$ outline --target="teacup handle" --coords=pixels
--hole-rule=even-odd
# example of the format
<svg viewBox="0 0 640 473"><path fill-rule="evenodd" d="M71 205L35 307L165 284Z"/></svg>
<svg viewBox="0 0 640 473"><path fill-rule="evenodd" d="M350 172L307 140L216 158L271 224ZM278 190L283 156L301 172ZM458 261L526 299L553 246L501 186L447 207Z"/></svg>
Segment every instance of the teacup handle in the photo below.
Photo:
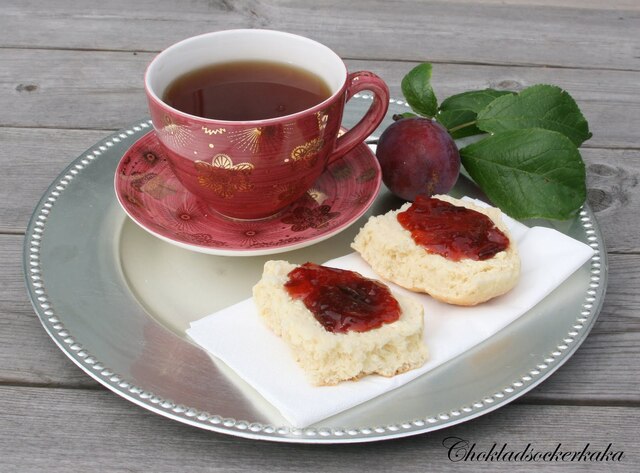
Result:
<svg viewBox="0 0 640 473"><path fill-rule="evenodd" d="M363 90L368 90L374 93L372 104L361 120L352 128L337 139L336 146L328 159L328 164L342 157L356 146L361 143L377 128L384 118L388 109L389 103L389 91L385 82L379 77L372 72L364 71L358 72L350 73L347 78L346 101L350 100L355 94Z"/></svg>

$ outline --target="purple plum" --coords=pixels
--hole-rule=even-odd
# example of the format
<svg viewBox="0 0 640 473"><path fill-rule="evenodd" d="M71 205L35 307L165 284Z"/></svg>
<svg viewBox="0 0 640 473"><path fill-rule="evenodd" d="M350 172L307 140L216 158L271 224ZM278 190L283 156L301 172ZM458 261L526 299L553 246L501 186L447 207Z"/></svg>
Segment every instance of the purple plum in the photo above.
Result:
<svg viewBox="0 0 640 473"><path fill-rule="evenodd" d="M412 117L401 119L393 123L384 131L379 140L376 153L381 167L383 181L392 193L405 200L412 201L419 195L430 196L436 194L447 194L456 183L460 169L460 160L459 151L449 133L442 125L428 118Z"/></svg>

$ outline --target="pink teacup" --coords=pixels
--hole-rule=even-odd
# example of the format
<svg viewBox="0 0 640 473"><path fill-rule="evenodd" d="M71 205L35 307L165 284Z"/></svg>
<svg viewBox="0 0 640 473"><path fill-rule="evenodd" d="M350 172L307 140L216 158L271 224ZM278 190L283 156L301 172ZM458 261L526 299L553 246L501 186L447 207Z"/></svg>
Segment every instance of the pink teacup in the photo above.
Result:
<svg viewBox="0 0 640 473"><path fill-rule="evenodd" d="M388 108L389 94L386 84L373 73L364 71L349 73L340 57L324 45L304 37L278 31L245 29L214 32L186 39L169 47L154 58L145 73L145 88L154 127L175 175L186 188L216 211L226 216L243 219L255 219L271 216L298 199L307 191L330 163L342 157L367 137L382 121ZM185 113L163 102L164 93L174 80L189 72L214 64L247 60L291 64L319 76L330 88L330 97L305 110L280 117L246 121L215 120ZM357 125L338 138L345 104L353 95L363 90L368 90L374 93L372 105Z"/></svg>

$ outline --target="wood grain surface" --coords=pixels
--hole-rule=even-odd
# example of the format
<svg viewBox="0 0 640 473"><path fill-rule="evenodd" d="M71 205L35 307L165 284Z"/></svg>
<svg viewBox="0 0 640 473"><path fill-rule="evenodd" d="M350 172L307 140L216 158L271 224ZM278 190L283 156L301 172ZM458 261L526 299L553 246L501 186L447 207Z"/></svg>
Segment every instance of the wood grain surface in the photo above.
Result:
<svg viewBox="0 0 640 473"><path fill-rule="evenodd" d="M153 57L151 53L0 49L0 62L9 66L0 70L0 90L4 91L5 113L0 116L0 125L10 127L117 129L148 114L141 80L145 67ZM433 86L440 100L459 92L490 87L499 89L518 90L537 83L552 83L567 89L579 103L595 136L585 143L585 147L638 148L638 131L640 124L640 87L636 72L603 70L589 72L573 69L562 69L454 64L436 64L433 73ZM388 83L392 96L401 97L400 80L417 62L355 60L345 61L351 70L373 70Z"/></svg>
<svg viewBox="0 0 640 473"><path fill-rule="evenodd" d="M191 428L152 414L106 392L82 390L43 389L11 386L0 388L0 401L5 407L0 414L0 424L9 427L0 432L0 452L20 451L20 455L11 455L3 459L7 471L38 471L57 472L80 471L151 471L158 473L182 471L197 472L275 471L286 472L400 471L410 473L464 471L532 472L532 465L509 462L452 462L442 441L449 436L476 442L476 449L488 451L495 441L499 449L504 442L513 451L524 450L529 442L536 451L553 451L560 442L564 451L582 451L588 442L592 449L604 450L612 439L628 439L637 433L640 410L626 407L601 407L596 411L590 406L511 405L473 421L440 432L379 443L329 446L280 444L234 438ZM602 471L602 465L589 462L560 462L534 466L546 472L571 472ZM622 461L606 465L611 472L622 471L640 452L637 445L629 443ZM89 435L82 421L101 426ZM41 451L43 445L50 445L50 456L44 456ZM613 449L621 450L620 443L614 441ZM527 422L513 422L513 419L527 419Z"/></svg>
<svg viewBox="0 0 640 473"><path fill-rule="evenodd" d="M0 22L0 31L4 32L3 46L15 48L65 48L95 50L158 51L183 38L213 30L243 27L279 29L308 36L324 43L346 58L497 64L635 70L640 69L637 7L626 11L624 2L619 9L604 3L597 8L580 8L576 1L564 6L527 3L507 5L497 2L428 2L417 0L390 2L384 0L347 2L335 0L319 2L315 0L293 1L282 0L194 1L186 8L179 2L144 0L132 4L126 0L77 5L71 1L50 2L45 9L39 2L22 2L15 0L13 4L5 6Z"/></svg>
<svg viewBox="0 0 640 473"><path fill-rule="evenodd" d="M237 471L408 471L638 471L640 452L636 439L640 423L640 210L640 2L633 0L463 0L443 1L193 0L87 1L57 0L49 2L6 0L0 3L0 257L0 425L0 472L71 471ZM593 136L581 150L587 166L588 198L603 232L609 255L609 284L602 313L591 333L573 357L544 383L509 406L452 428L410 438L372 444L332 446L289 445L238 439L189 427L145 411L107 391L68 360L43 331L26 294L22 269L23 236L33 208L48 185L72 160L107 134L147 115L141 77L154 54L174 42L199 33L228 28L274 28L302 34L327 44L345 59L350 70L372 70L386 80L393 96L400 97L400 78L421 60L434 62L433 86L440 99L461 91L491 87L516 91L535 83L554 83L568 90L586 114ZM520 450L530 443L538 450L554 449L559 442L569 451L609 445L626 453L621 463L478 463L450 461L442 441L449 436L464 438L487 450L494 441Z"/></svg>

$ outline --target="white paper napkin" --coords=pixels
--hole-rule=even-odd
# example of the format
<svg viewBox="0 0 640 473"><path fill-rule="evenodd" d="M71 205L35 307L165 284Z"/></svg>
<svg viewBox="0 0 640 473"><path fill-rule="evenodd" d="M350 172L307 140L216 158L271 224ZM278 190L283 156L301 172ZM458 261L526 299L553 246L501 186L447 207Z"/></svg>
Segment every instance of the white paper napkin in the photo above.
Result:
<svg viewBox="0 0 640 473"><path fill-rule="evenodd" d="M251 298L192 323L186 334L210 353L224 362L268 401L295 427L305 427L357 405L403 385L466 351L495 334L533 307L594 255L590 247L555 230L541 227L528 228L507 216L503 217L518 245L521 261L521 275L517 286L507 294L475 307L460 307L437 302L428 296L416 294L387 282L392 290L418 298L424 306L425 321L424 340L429 350L430 358L422 367L390 378L375 375L326 387L315 387L308 382L302 369L295 363L287 345L264 325L257 313ZM326 262L327 266L357 271L366 277L378 278L366 262L355 253Z"/></svg>

